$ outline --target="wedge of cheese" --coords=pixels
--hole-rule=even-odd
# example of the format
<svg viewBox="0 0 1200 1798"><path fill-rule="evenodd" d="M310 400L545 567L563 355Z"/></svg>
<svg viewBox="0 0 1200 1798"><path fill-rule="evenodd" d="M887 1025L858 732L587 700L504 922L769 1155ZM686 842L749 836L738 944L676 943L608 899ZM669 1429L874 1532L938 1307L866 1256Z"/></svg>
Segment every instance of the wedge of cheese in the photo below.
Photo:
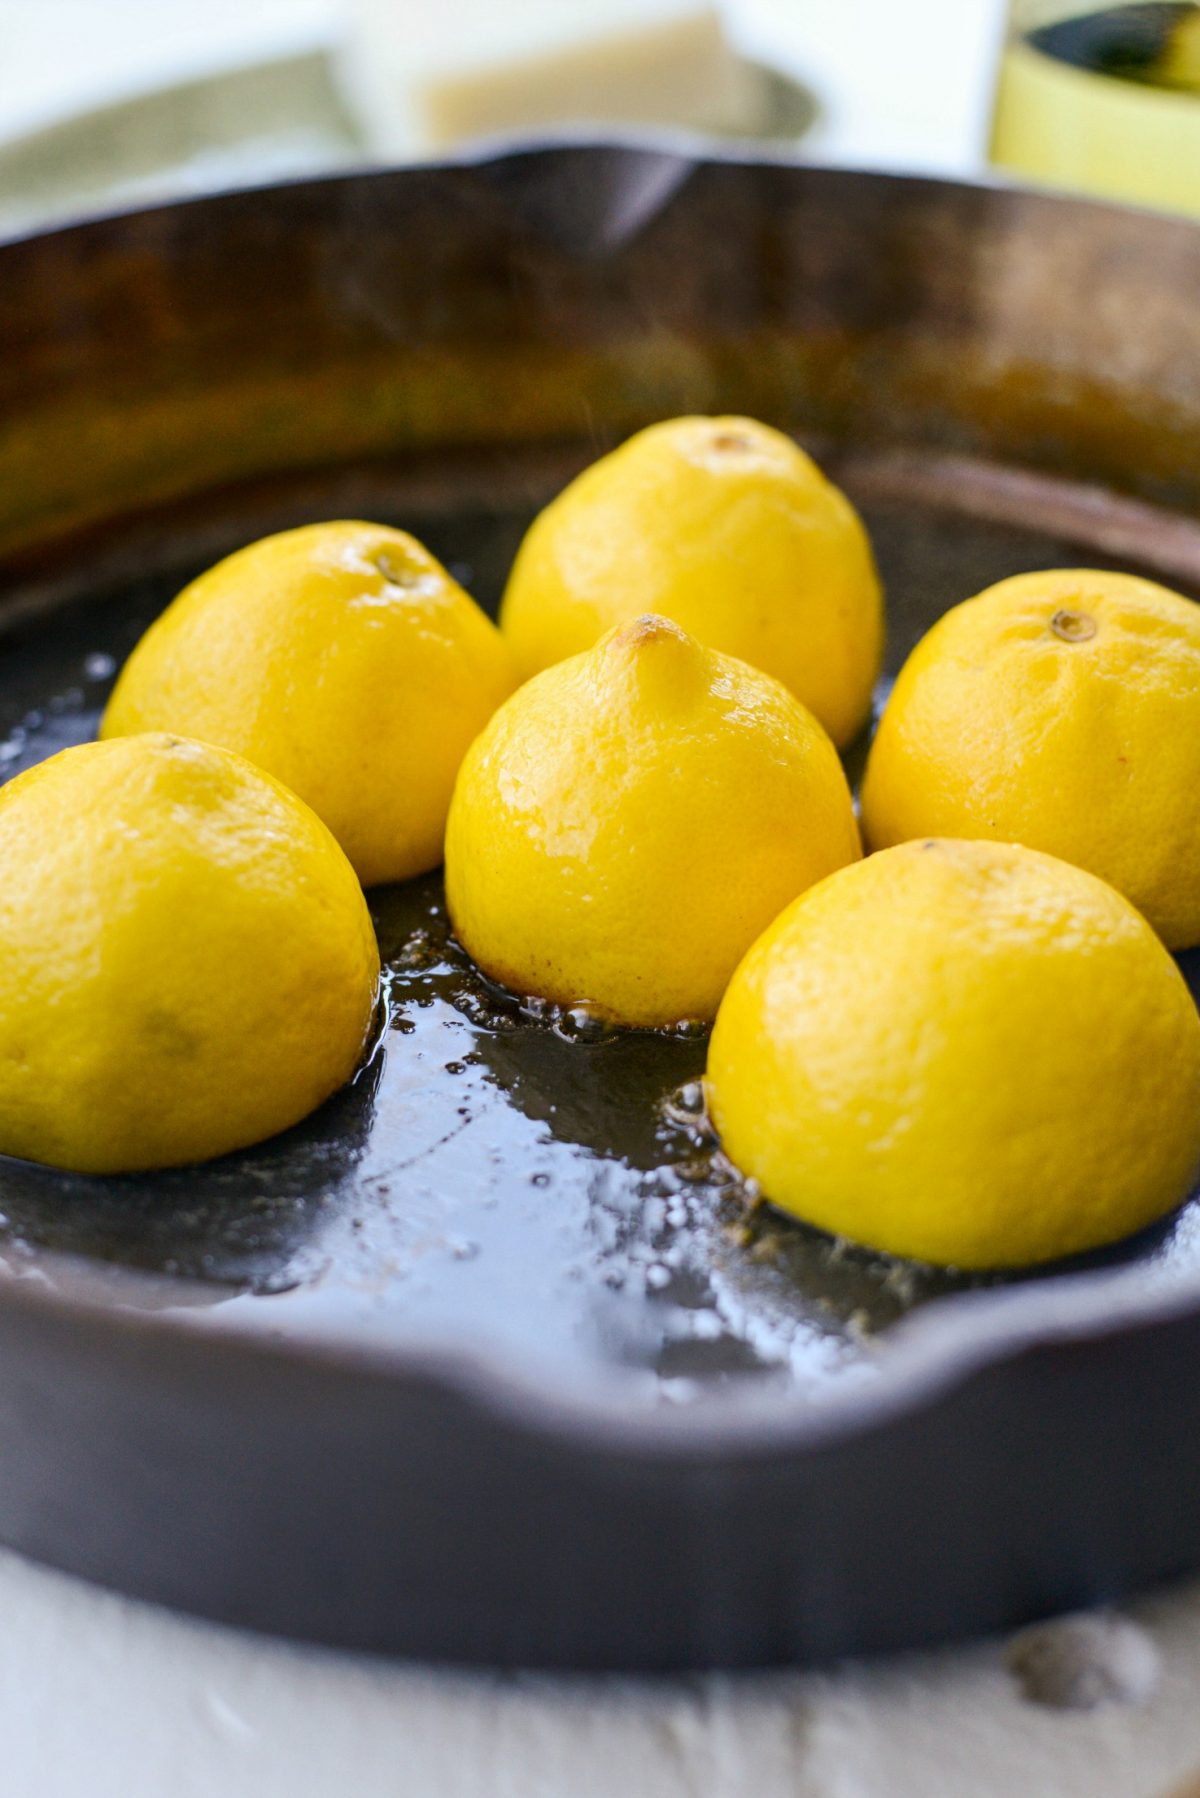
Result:
<svg viewBox="0 0 1200 1798"><path fill-rule="evenodd" d="M340 65L343 89L370 150L381 157L401 159L436 154L472 140L517 135L541 128L639 123L725 132L754 131L767 107L763 76L731 48L716 10L684 0L459 0L352 0Z"/></svg>

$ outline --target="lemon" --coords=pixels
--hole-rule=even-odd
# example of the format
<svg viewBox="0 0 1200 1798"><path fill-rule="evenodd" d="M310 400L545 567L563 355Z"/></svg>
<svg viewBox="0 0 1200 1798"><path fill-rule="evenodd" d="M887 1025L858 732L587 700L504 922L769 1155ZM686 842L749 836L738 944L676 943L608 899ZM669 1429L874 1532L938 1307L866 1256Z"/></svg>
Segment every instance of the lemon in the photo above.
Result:
<svg viewBox="0 0 1200 1798"><path fill-rule="evenodd" d="M287 789L234 754L195 742L148 735L68 749L14 779L0 794L0 1152L80 1171L109 1174L191 1162L256 1142L299 1120L348 1079L360 1058L375 1009L379 963L370 919L354 872L326 827Z"/></svg>
<svg viewBox="0 0 1200 1798"><path fill-rule="evenodd" d="M161 728L239 752L293 789L330 827L365 885L405 879L440 863L446 815L457 769L465 748L516 683L510 657L494 625L427 551L406 533L373 524L346 521L311 525L261 540L227 558L188 586L143 637L124 668L102 722L105 738Z"/></svg>
<svg viewBox="0 0 1200 1798"><path fill-rule="evenodd" d="M849 501L790 438L764 425L741 417L684 417L650 426L583 472L535 520L518 553L501 607L501 627L525 676L592 646L604 631L647 612L667 616L708 645L771 673L811 709L839 746L850 742L866 719L880 663L883 629L881 590L864 528Z"/></svg>
<svg viewBox="0 0 1200 1798"><path fill-rule="evenodd" d="M869 757L862 795L864 835L874 849L926 834L1017 841L1074 862L1112 883L1141 909L1171 948L1200 940L1200 607L1158 584L1123 574L1082 569L1021 575L1001 582L946 614L913 651L896 682Z"/></svg>
<svg viewBox="0 0 1200 1798"><path fill-rule="evenodd" d="M850 796L835 750L819 724L778 682L733 659L708 651L667 620L648 616L611 632L591 651L546 670L519 690L499 711L465 757L452 804L446 843L446 895L457 936L484 971L509 988L633 1025L653 1027L712 1017L733 966L761 929L799 891L861 853Z"/></svg>
<svg viewBox="0 0 1200 1798"><path fill-rule="evenodd" d="M1200 1161L1200 1019L1179 970L1141 916L1113 889L1084 871L1031 849L976 841L926 840L889 849L831 876L791 905L755 944L731 980L713 1032L706 1078L711 1113L726 1153L775 1204L829 1231L891 1253L966 1268L1016 1267L1107 1244L1150 1223L1185 1198Z"/></svg>

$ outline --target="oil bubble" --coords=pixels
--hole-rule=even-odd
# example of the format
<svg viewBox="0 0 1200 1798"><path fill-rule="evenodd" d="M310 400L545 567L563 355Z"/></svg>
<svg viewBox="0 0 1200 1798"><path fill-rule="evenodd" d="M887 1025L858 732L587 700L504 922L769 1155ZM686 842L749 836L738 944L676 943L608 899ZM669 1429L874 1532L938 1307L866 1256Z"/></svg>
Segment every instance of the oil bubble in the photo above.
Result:
<svg viewBox="0 0 1200 1798"><path fill-rule="evenodd" d="M716 1145L717 1137L707 1113L703 1083L692 1079L668 1095L660 1102L660 1112L665 1121L685 1131L693 1144L699 1148L708 1148Z"/></svg>
<svg viewBox="0 0 1200 1798"><path fill-rule="evenodd" d="M407 937L394 960L396 966L408 970L423 970L435 966L442 957L443 949L431 932L423 928L417 928Z"/></svg>
<svg viewBox="0 0 1200 1798"><path fill-rule="evenodd" d="M555 1034L566 1041L582 1044L596 1044L610 1039L618 1034L618 1026L586 1006L575 1007L558 1009L552 1020L551 1026Z"/></svg>

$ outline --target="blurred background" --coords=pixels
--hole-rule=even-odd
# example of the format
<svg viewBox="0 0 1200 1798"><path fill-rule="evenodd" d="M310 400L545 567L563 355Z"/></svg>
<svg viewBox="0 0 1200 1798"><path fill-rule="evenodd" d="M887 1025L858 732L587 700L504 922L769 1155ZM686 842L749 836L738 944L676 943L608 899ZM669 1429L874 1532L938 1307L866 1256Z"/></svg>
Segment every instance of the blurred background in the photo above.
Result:
<svg viewBox="0 0 1200 1798"><path fill-rule="evenodd" d="M750 0L504 0L33 0L0 0L0 231L11 232L99 207L353 165L460 153L478 144L554 130L621 129L699 132L810 160L973 177L1018 178L1200 214L1200 4L1195 0L1108 5L1096 0Z"/></svg>

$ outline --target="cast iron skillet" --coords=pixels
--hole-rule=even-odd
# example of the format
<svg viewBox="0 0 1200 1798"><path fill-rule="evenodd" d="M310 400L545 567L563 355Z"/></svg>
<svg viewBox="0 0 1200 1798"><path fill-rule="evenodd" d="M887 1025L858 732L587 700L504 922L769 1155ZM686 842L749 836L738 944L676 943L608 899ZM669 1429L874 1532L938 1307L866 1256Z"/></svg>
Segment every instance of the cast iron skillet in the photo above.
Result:
<svg viewBox="0 0 1200 1798"><path fill-rule="evenodd" d="M402 1654L577 1668L669 1668L799 1661L936 1641L1117 1594L1200 1565L1200 1257L1193 1211L1105 1257L1023 1281L966 1282L870 1257L744 1205L706 1143L693 1104L705 1043L689 1035L582 1040L485 989L448 940L437 878L372 896L389 975L389 1016L360 1079L300 1129L254 1152L160 1177L96 1182L0 1161L0 1538L37 1557L148 1598L265 1630ZM746 411L798 431L865 508L890 591L893 665L941 609L1002 574L1057 561L1128 565L1200 591L1200 232L1154 217L1027 195L617 146L562 146L465 166L363 175L216 198L78 226L0 248L0 765L7 773L91 731L116 663L188 574L253 535L305 519L356 514L405 522L493 603L524 522L574 469L636 426L682 410Z"/></svg>

